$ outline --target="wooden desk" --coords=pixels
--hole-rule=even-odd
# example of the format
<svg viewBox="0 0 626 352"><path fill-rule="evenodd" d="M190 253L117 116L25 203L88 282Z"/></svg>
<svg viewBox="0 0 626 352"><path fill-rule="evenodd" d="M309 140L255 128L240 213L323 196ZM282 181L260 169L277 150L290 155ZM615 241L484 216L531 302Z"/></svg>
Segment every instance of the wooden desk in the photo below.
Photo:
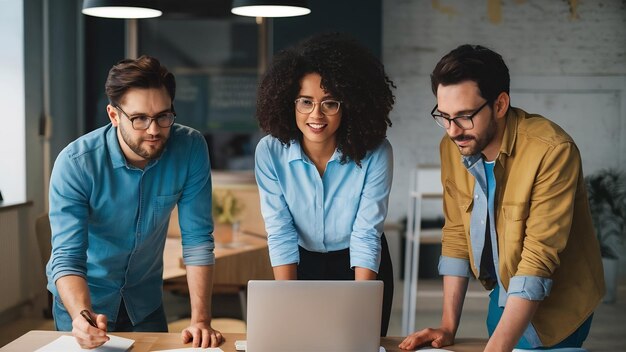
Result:
<svg viewBox="0 0 626 352"><path fill-rule="evenodd" d="M187 347L191 347L190 344L185 345L181 343L181 338L179 333L112 333L118 336L135 340L134 344L130 351L135 352L143 352L168 349L173 349ZM17 339L0 349L3 352L16 352L33 351L43 346L64 334L71 335L67 332L45 331L30 331ZM458 339L457 344L446 347L447 350L459 352L474 352L483 351L487 340L480 339ZM245 340L245 334L228 334L224 334L226 341L220 348L226 352L235 352L234 342L237 340ZM395 352L402 351L397 346L402 339L401 337L387 337L381 339L381 345L389 352Z"/></svg>
<svg viewBox="0 0 626 352"><path fill-rule="evenodd" d="M239 235L238 246L226 247L216 243L215 254L215 262L213 284L225 287L235 287L246 286L249 279L268 280L273 279L273 272L270 264L267 240L258 236L243 233ZM181 239L174 237L168 237L165 244L164 255L164 269L163 276L165 289L184 289L186 285L186 270L181 263L182 250Z"/></svg>

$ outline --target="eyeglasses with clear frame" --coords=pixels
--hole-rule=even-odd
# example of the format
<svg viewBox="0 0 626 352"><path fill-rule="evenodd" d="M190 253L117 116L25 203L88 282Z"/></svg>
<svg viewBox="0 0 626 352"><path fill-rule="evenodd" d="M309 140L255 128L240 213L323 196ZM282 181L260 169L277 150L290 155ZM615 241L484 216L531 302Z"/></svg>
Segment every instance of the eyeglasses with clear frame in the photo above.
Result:
<svg viewBox="0 0 626 352"><path fill-rule="evenodd" d="M172 126L174 122L176 117L175 113L170 111L161 113L156 116L151 117L146 115L141 115L132 117L125 112L121 107L117 105L113 105L113 107L119 110L128 118L134 130L147 130L150 126L153 121L156 121L157 125L161 128L168 128Z"/></svg>
<svg viewBox="0 0 626 352"><path fill-rule="evenodd" d="M433 108L430 114L434 119L439 126L445 129L449 129L453 121L459 128L464 130L468 130L474 127L473 119L484 107L488 105L489 101L487 101L472 113L468 115L462 115L451 118L445 116L440 113L436 113L438 106L438 104Z"/></svg>
<svg viewBox="0 0 626 352"><path fill-rule="evenodd" d="M320 102L316 102L311 99L302 97L295 100L295 106L297 111L303 114L308 114L312 112L317 104L320 104L320 109L323 114L329 116L336 115L339 111L342 102L335 100L325 100Z"/></svg>

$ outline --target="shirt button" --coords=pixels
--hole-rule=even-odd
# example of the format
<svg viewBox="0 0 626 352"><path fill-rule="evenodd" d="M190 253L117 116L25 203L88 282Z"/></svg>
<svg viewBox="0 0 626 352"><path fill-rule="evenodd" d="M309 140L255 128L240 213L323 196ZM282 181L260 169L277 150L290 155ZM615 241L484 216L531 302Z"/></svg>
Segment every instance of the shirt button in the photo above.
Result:
<svg viewBox="0 0 626 352"><path fill-rule="evenodd" d="M480 197L477 195L475 195L475 199L478 199Z"/></svg>
<svg viewBox="0 0 626 352"><path fill-rule="evenodd" d="M485 224L485 221L483 220L481 220L481 224Z"/></svg>

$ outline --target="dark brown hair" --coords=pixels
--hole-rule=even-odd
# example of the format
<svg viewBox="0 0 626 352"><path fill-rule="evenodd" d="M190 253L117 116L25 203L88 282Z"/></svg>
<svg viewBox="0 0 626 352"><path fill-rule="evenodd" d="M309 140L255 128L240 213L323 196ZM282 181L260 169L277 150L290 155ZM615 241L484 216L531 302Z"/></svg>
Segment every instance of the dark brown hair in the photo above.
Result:
<svg viewBox="0 0 626 352"><path fill-rule="evenodd" d="M110 104L117 106L124 95L130 88L158 88L165 87L172 101L174 100L176 87L174 75L167 70L156 58L144 55L136 59L126 59L120 61L110 69L105 85L105 92L109 100Z"/></svg>
<svg viewBox="0 0 626 352"><path fill-rule="evenodd" d="M341 102L342 115L340 125L337 131L337 148L342 154L341 163L353 160L358 166L368 151L375 149L385 139L387 127L392 125L389 116L395 100L390 88L395 87L392 81L388 78L380 61L368 51L352 39L338 33L329 33L315 36L277 54L269 67L258 88L256 113L261 129L287 145L292 141L302 139L302 133L296 126L294 102L301 88L300 81L308 73L318 73L321 77L321 84L323 89Z"/></svg>
<svg viewBox="0 0 626 352"><path fill-rule="evenodd" d="M472 81L476 82L480 91L480 95L491 104L503 92L509 93L510 79L508 68L504 62L501 55L489 49L479 45L472 45L466 44L458 47L446 55L438 62L431 75L431 89L436 96L439 84L446 86L447 85L456 84L465 81Z"/></svg>

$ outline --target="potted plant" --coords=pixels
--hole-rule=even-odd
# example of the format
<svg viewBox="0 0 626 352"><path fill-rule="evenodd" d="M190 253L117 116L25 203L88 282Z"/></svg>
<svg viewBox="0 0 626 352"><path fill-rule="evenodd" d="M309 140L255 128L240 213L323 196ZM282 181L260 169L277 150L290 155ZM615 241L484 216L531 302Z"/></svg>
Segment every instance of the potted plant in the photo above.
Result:
<svg viewBox="0 0 626 352"><path fill-rule="evenodd" d="M624 239L626 235L626 175L623 171L615 169L605 169L585 178L591 214L595 230L599 241L604 268L606 288L605 303L615 303L617 288L619 259L624 253Z"/></svg>
<svg viewBox="0 0 626 352"><path fill-rule="evenodd" d="M224 244L232 244L236 242L236 236L239 231L239 215L243 209L243 205L233 194L230 190L213 190L212 199L212 211L215 224L214 229L214 235L216 242Z"/></svg>

